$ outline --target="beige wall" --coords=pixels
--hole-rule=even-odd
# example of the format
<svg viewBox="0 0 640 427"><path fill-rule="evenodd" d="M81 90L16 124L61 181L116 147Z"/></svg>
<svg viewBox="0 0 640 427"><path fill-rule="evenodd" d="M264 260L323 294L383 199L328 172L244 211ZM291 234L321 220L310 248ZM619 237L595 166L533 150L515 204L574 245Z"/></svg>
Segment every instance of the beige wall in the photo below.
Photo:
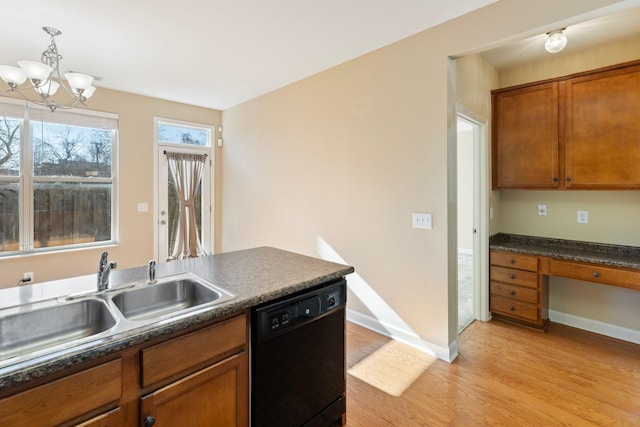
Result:
<svg viewBox="0 0 640 427"><path fill-rule="evenodd" d="M367 286L349 295L349 309L366 314L394 311L398 316L378 320L403 322L425 341L445 350L455 348L455 262L455 230L455 222L449 222L455 207L455 181L449 171L455 171L455 128L455 78L450 78L448 57L477 52L485 47L613 2L595 0L576 2L502 0L490 6L231 109L224 111L225 145L223 150L222 251L267 244L317 256L316 239L323 239L360 274ZM433 230L411 229L411 212L433 212ZM381 311L374 296L380 296L390 310Z"/></svg>
<svg viewBox="0 0 640 427"><path fill-rule="evenodd" d="M119 269L143 265L153 257L153 207L155 200L153 189L154 142L153 121L154 116L212 125L219 125L221 120L219 111L170 102L121 92L98 88L94 96L87 102L90 109L119 114L119 157L118 161L119 207L119 245L106 248L110 255L109 258L118 262ZM33 272L35 281L40 282L87 274L95 273L100 254L105 248L95 248L61 252L0 258L0 287L13 287L26 271ZM147 202L150 210L145 213L138 213L137 208L139 202Z"/></svg>
<svg viewBox="0 0 640 427"><path fill-rule="evenodd" d="M625 245L640 246L640 191L531 191L501 190L499 229L503 232ZM634 329L640 330L637 309L640 304L640 293L618 288L596 285L585 282L552 277L550 289L550 309L555 311ZM550 78L640 59L640 38L609 44L571 55L555 57L526 66L500 72L500 85L504 87ZM576 216L578 210L589 210L589 224L577 224ZM549 215L545 217L537 216L536 209L537 203L547 203Z"/></svg>

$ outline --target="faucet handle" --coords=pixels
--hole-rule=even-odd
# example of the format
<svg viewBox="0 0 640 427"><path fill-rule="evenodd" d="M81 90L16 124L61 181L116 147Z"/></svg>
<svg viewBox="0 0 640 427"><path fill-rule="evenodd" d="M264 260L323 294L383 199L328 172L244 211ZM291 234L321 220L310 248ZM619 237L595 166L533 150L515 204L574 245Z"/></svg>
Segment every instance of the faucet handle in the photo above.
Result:
<svg viewBox="0 0 640 427"><path fill-rule="evenodd" d="M156 275L155 266L156 268L156 261L151 259L148 263L147 274L147 283L150 284L156 283L157 281L155 277Z"/></svg>

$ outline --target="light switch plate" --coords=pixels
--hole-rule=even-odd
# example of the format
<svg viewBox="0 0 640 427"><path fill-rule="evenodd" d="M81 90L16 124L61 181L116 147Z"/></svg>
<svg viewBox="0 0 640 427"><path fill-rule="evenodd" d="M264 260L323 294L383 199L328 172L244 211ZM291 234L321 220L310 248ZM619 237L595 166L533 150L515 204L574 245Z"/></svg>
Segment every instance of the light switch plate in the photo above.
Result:
<svg viewBox="0 0 640 427"><path fill-rule="evenodd" d="M432 229L432 213L413 213L412 220L413 228Z"/></svg>

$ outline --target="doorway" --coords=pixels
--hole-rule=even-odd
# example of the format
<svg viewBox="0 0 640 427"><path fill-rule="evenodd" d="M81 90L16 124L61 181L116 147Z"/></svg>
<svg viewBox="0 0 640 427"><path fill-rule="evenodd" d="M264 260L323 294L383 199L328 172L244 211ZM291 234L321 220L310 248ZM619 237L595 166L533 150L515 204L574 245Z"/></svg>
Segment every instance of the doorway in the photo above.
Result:
<svg viewBox="0 0 640 427"><path fill-rule="evenodd" d="M188 201L187 206L194 210L194 222L198 244L198 254L211 254L213 244L212 219L213 184L212 179L213 167L211 143L213 132L213 128L189 123L171 121L164 119L156 119L156 157L155 161L156 175L155 183L156 203L154 214L155 224L155 240L154 259L161 263L175 259L176 237L186 230L176 231L181 217L185 212L181 207L180 197L178 193L178 186L171 171L168 158L170 153L173 157L204 158L200 179L190 177L193 182L200 182L194 187L195 191L192 199Z"/></svg>
<svg viewBox="0 0 640 427"><path fill-rule="evenodd" d="M460 333L475 320L488 320L488 287L486 276L486 269L482 266L487 264L488 227L485 214L487 202L486 158L487 154L485 133L486 129L485 121L458 107L457 124L457 265L458 289L458 333Z"/></svg>

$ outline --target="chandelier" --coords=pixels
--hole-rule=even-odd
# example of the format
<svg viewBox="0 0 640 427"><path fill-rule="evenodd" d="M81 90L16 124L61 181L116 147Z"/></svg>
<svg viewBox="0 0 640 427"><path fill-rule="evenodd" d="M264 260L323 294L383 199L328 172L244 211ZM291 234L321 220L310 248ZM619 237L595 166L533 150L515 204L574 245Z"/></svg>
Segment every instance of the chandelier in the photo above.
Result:
<svg viewBox="0 0 640 427"><path fill-rule="evenodd" d="M63 58L58 52L55 37L62 34L60 30L50 27L43 27L43 29L51 38L49 47L42 53L40 62L27 60L18 61L19 67L0 65L0 76L9 86L9 91L17 93L28 102L47 107L53 112L58 108L67 109L76 107L80 105L86 105L84 101L92 96L96 88L92 84L95 77L82 73L69 71L64 74L66 82L60 77L59 62ZM71 99L63 103L58 103L51 98L61 86ZM33 90L38 98L30 99L23 91Z"/></svg>

